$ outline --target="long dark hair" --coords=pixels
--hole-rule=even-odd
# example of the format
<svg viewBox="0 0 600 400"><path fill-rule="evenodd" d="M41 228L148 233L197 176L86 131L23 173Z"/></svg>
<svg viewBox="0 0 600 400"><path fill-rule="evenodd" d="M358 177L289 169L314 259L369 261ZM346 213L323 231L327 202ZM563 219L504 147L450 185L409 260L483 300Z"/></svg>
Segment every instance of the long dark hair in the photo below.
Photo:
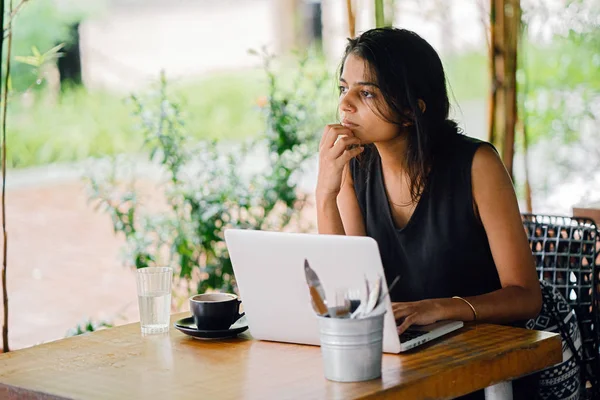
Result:
<svg viewBox="0 0 600 400"><path fill-rule="evenodd" d="M416 202L425 188L429 174L439 149L450 135L458 133L457 124L448 118L450 104L446 87L446 78L440 58L431 45L417 34L409 30L393 28L380 28L367 31L355 38L349 39L340 68L340 77L343 70L343 65L348 55L352 54L366 61L366 71L377 83L390 112L384 113L379 105L377 113L387 121L403 127L408 132L407 139L406 168L410 179L410 189L411 199ZM419 106L419 99L425 103L424 113Z"/></svg>

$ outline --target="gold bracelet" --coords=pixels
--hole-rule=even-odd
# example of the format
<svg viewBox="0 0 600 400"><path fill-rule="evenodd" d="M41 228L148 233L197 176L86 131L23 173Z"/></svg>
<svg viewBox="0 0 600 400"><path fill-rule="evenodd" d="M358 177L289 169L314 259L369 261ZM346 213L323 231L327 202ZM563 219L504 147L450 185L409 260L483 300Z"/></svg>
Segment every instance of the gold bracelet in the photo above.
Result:
<svg viewBox="0 0 600 400"><path fill-rule="evenodd" d="M474 317L474 321L477 321L477 313L474 307L470 302L463 298L458 296L454 296L451 298L455 299L459 299L466 303L472 310L473 312Z"/></svg>

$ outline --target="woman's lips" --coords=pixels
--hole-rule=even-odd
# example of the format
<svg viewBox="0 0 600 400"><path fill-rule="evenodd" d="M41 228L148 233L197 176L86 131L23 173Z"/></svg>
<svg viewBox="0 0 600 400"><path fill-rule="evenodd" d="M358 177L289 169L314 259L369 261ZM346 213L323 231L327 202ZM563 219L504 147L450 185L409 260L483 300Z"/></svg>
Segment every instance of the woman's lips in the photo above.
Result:
<svg viewBox="0 0 600 400"><path fill-rule="evenodd" d="M344 126L348 128L353 128L358 127L358 125L349 121L345 120L344 120L340 123Z"/></svg>

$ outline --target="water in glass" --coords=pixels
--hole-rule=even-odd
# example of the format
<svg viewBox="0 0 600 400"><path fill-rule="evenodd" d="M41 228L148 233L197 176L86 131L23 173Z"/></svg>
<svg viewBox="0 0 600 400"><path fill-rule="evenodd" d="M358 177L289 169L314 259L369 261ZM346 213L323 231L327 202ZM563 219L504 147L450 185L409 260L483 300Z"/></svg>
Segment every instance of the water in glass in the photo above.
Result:
<svg viewBox="0 0 600 400"><path fill-rule="evenodd" d="M171 298L171 293L159 291L139 294L138 298L140 314L140 320L142 333L159 333L168 331L169 327L170 308Z"/></svg>

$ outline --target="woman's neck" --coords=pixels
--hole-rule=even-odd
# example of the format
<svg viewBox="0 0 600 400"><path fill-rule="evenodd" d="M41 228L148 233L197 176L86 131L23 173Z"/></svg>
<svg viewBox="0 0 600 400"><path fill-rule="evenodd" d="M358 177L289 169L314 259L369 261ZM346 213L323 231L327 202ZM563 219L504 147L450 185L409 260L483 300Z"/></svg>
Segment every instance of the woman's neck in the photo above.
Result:
<svg viewBox="0 0 600 400"><path fill-rule="evenodd" d="M408 141L406 135L398 135L393 139L383 142L374 143L380 156L381 160L382 168L397 176L406 172L407 168L406 158Z"/></svg>

